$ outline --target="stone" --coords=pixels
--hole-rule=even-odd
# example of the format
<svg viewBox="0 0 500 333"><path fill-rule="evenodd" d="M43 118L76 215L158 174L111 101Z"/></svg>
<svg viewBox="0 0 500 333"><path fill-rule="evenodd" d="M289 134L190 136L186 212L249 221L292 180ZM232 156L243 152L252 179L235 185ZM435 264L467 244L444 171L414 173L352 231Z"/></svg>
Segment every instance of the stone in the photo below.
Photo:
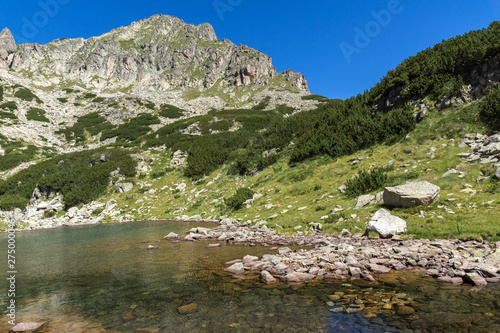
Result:
<svg viewBox="0 0 500 333"><path fill-rule="evenodd" d="M221 247L221 244L219 243L214 243L216 244L211 244L207 245L207 248L216 248Z"/></svg>
<svg viewBox="0 0 500 333"><path fill-rule="evenodd" d="M413 314L415 311L414 309L408 306L399 304L401 305L398 305L396 311L397 315L401 316L405 316Z"/></svg>
<svg viewBox="0 0 500 333"><path fill-rule="evenodd" d="M345 195L346 189L347 191L347 187L346 185L342 185L338 187L338 191L339 191L341 195Z"/></svg>
<svg viewBox="0 0 500 333"><path fill-rule="evenodd" d="M278 281L267 271L265 270L261 272L260 276L261 278L264 283L269 284L275 283Z"/></svg>
<svg viewBox="0 0 500 333"><path fill-rule="evenodd" d="M500 166L496 171L495 176L497 179L500 179Z"/></svg>
<svg viewBox="0 0 500 333"><path fill-rule="evenodd" d="M168 235L164 236L164 239L178 239L179 237L179 235L173 232L170 232Z"/></svg>
<svg viewBox="0 0 500 333"><path fill-rule="evenodd" d="M49 202L47 201L43 201L39 203L36 208L38 209L36 210L43 210L43 211L47 210L51 210L52 208Z"/></svg>
<svg viewBox="0 0 500 333"><path fill-rule="evenodd" d="M316 276L311 274L299 272L293 272L287 274L283 277L283 281L286 282L290 283L299 282L305 282L313 280Z"/></svg>
<svg viewBox="0 0 500 333"><path fill-rule="evenodd" d="M356 210L368 205L374 200L375 200L375 196L369 194L367 195L363 195L359 197L356 204L354 208Z"/></svg>
<svg viewBox="0 0 500 333"><path fill-rule="evenodd" d="M475 273L468 273L463 276L463 278L464 282L469 283L475 286L478 286L487 285L488 283L484 278L479 275Z"/></svg>
<svg viewBox="0 0 500 333"><path fill-rule="evenodd" d="M385 274L390 272L392 270L388 267L376 264L371 264L370 263L369 268L373 273L378 274Z"/></svg>
<svg viewBox="0 0 500 333"><path fill-rule="evenodd" d="M406 222L400 218L390 214L390 212L384 209L379 209L371 219L366 229L365 234L366 236L370 232L376 232L382 238L390 238L396 235L399 235L407 231L407 226Z"/></svg>
<svg viewBox="0 0 500 333"><path fill-rule="evenodd" d="M398 186L385 188L383 198L385 205L395 207L404 207L408 208L422 205L427 206L439 198L440 188L439 186L432 184L426 181L422 181L418 182L411 182Z"/></svg>
<svg viewBox="0 0 500 333"><path fill-rule="evenodd" d="M450 175L457 174L461 173L458 170L454 169L448 169L448 171L441 176L443 178L448 176Z"/></svg>
<svg viewBox="0 0 500 333"><path fill-rule="evenodd" d="M256 256L246 255L243 259L243 264L245 265L253 262L258 260L258 257Z"/></svg>
<svg viewBox="0 0 500 333"><path fill-rule="evenodd" d="M150 245L146 248L149 250L154 250L160 248L157 246Z"/></svg>
<svg viewBox="0 0 500 333"><path fill-rule="evenodd" d="M188 154L183 152L179 150L176 151L171 154L171 160L170 165L171 167L176 168L184 167L186 164L186 160L188 156Z"/></svg>
<svg viewBox="0 0 500 333"><path fill-rule="evenodd" d="M356 277L360 276L362 272L361 272L360 268L356 267L349 267L349 272L351 276Z"/></svg>
<svg viewBox="0 0 500 333"><path fill-rule="evenodd" d="M349 230L345 229L344 228L341 232L341 236L344 237L351 237L352 235L352 234Z"/></svg>
<svg viewBox="0 0 500 333"><path fill-rule="evenodd" d="M223 270L226 272L232 274L239 275L244 274L245 271L243 263L239 262L232 264L231 266Z"/></svg>
<svg viewBox="0 0 500 333"><path fill-rule="evenodd" d="M128 192L133 189L134 184L129 182L124 182L120 183L116 183L115 186L116 192L120 193L124 193Z"/></svg>
<svg viewBox="0 0 500 333"><path fill-rule="evenodd" d="M46 323L32 322L27 322L25 323L21 323L17 324L8 331L10 332L35 332L41 328Z"/></svg>
<svg viewBox="0 0 500 333"><path fill-rule="evenodd" d="M177 311L181 314L188 314L196 312L198 309L197 304L193 303L187 305L185 305L178 308Z"/></svg>

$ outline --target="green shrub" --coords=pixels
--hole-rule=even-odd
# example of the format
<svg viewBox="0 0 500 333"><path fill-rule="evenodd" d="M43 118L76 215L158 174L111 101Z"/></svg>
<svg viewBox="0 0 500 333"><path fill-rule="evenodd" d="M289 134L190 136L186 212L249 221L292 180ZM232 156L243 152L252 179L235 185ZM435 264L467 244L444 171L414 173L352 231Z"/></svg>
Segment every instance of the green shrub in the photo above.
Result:
<svg viewBox="0 0 500 333"><path fill-rule="evenodd" d="M0 210L10 210L16 208L20 208L24 209L26 206L27 202L25 198L20 195L16 194L9 194L7 195L1 195L0 198Z"/></svg>
<svg viewBox="0 0 500 333"><path fill-rule="evenodd" d="M27 113L27 118L28 120L32 120L44 122L50 122L48 118L45 116L45 112L43 109L37 108L31 108Z"/></svg>
<svg viewBox="0 0 500 333"><path fill-rule="evenodd" d="M57 213L58 212L52 211L45 211L44 216L44 218L49 218L54 217Z"/></svg>
<svg viewBox="0 0 500 333"><path fill-rule="evenodd" d="M91 101L94 103L101 103L105 101L107 99L103 97L98 97L96 98L95 98Z"/></svg>
<svg viewBox="0 0 500 333"><path fill-rule="evenodd" d="M256 166L258 170L265 170L263 169L274 164L279 160L279 155L277 154L271 154L265 157L260 156L257 162L257 166Z"/></svg>
<svg viewBox="0 0 500 333"><path fill-rule="evenodd" d="M322 205L317 206L315 207L315 211L323 211L327 209L326 206Z"/></svg>
<svg viewBox="0 0 500 333"><path fill-rule="evenodd" d="M81 144L85 142L87 134L93 136L98 134L104 131L112 129L114 126L108 122L106 118L102 116L97 112L94 112L80 117L74 125L68 128L59 130L55 133L60 134L64 134L67 141L75 140L77 144Z"/></svg>
<svg viewBox="0 0 500 333"><path fill-rule="evenodd" d="M24 208L29 201L36 186L62 193L66 207L70 207L93 201L106 192L109 181L109 174L119 167L120 173L128 177L133 177L135 173L136 161L126 152L122 150L101 148L96 150L90 150L57 156L29 167L4 180L0 180L0 202L2 207L10 206Z"/></svg>
<svg viewBox="0 0 500 333"><path fill-rule="evenodd" d="M172 105L166 104L162 104L160 110L158 114L161 116L166 118L177 119L183 116L183 110L179 108Z"/></svg>
<svg viewBox="0 0 500 333"><path fill-rule="evenodd" d="M244 202L248 200L249 199L253 198L254 193L251 189L245 188L241 188L237 190L237 191L232 197L228 198L225 200L226 208L229 210L237 210L241 208Z"/></svg>
<svg viewBox="0 0 500 333"><path fill-rule="evenodd" d="M167 173L164 171L158 171L160 172L155 172L151 174L151 178L154 179L156 179L164 176Z"/></svg>
<svg viewBox="0 0 500 333"><path fill-rule="evenodd" d="M8 112L0 111L0 119L6 119L4 118L13 119L17 119L17 117L14 113Z"/></svg>
<svg viewBox="0 0 500 333"><path fill-rule="evenodd" d="M324 102L328 101L328 98L320 95L314 94L309 94L311 95L302 96L302 100L314 100L322 102Z"/></svg>
<svg viewBox="0 0 500 333"><path fill-rule="evenodd" d="M283 104L276 106L276 111L281 114L287 114L285 115L292 114L295 110L295 108L288 106L284 104Z"/></svg>
<svg viewBox="0 0 500 333"><path fill-rule="evenodd" d="M68 98L58 98L56 99L62 103L67 103L68 102Z"/></svg>
<svg viewBox="0 0 500 333"><path fill-rule="evenodd" d="M117 140L121 140L123 142L138 142L139 139L149 133L151 129L149 125L157 124L161 123L158 117L147 113L140 113L137 117L129 119L128 121L120 125L116 128L103 131L101 137L101 141L110 138L117 137Z"/></svg>
<svg viewBox="0 0 500 333"><path fill-rule="evenodd" d="M17 110L17 106L16 102L12 101L10 101L2 104L0 104L0 109L7 109L11 111Z"/></svg>
<svg viewBox="0 0 500 333"><path fill-rule="evenodd" d="M83 96L83 98L88 99L95 99L93 98L97 97L97 95L93 93L85 93Z"/></svg>
<svg viewBox="0 0 500 333"><path fill-rule="evenodd" d="M378 189L382 187L386 182L388 178L385 168L374 168L369 172L365 170L361 171L358 177L351 179L346 182L346 188L345 192L348 197L356 197L360 195L366 194L370 192Z"/></svg>
<svg viewBox="0 0 500 333"><path fill-rule="evenodd" d="M483 122L489 127L494 130L500 130L500 84L497 87L489 90L480 109L480 117Z"/></svg>
<svg viewBox="0 0 500 333"><path fill-rule="evenodd" d="M3 101L3 97L4 91L3 85L0 85L0 102Z"/></svg>
<svg viewBox="0 0 500 333"><path fill-rule="evenodd" d="M14 96L23 100L29 101L31 102L34 98L37 102L38 103L42 103L42 101L34 94L28 89L24 87L20 87L15 93Z"/></svg>
<svg viewBox="0 0 500 333"><path fill-rule="evenodd" d="M26 146L26 145L19 141L10 141L5 137L0 134L0 145L4 150L4 155L0 159L0 171L3 171L11 169L17 166L22 163L30 161L34 158L38 150L35 146L30 145Z"/></svg>
<svg viewBox="0 0 500 333"><path fill-rule="evenodd" d="M156 104L150 101L148 101L143 105L147 108L151 110L154 110L156 105L154 105Z"/></svg>
<svg viewBox="0 0 500 333"><path fill-rule="evenodd" d="M266 96L261 102L253 107L252 106L252 110L260 111L266 109L271 99L271 97L270 96Z"/></svg>

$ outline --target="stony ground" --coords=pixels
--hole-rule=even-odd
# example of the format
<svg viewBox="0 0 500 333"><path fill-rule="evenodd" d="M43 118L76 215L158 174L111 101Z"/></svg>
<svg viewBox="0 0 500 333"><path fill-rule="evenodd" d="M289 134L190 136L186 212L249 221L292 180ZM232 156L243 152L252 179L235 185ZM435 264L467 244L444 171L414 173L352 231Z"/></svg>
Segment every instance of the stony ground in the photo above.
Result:
<svg viewBox="0 0 500 333"><path fill-rule="evenodd" d="M219 227L212 229L200 227L192 229L186 236L181 237L175 234L169 234L165 238L172 241L193 241L207 239L217 241L208 247L218 247L221 243L272 246L279 245L270 249L274 254L265 255L261 258L249 256L228 263L229 267L225 271L231 274L241 275L247 272L261 272L262 281L273 284L277 278L287 282L303 282L318 279L343 280L361 278L370 281L375 281L377 275L396 271L420 269L425 271L426 275L435 278L440 282L455 284L468 283L474 285L483 285L500 282L500 242L493 244L487 242L452 240L404 240L397 236L387 239L371 238L362 236L342 237L327 235L318 232L311 235L303 235L300 231L296 236L290 237L280 234L263 224L250 225L249 223L239 224L225 218ZM293 252L289 246L298 245L305 248Z"/></svg>

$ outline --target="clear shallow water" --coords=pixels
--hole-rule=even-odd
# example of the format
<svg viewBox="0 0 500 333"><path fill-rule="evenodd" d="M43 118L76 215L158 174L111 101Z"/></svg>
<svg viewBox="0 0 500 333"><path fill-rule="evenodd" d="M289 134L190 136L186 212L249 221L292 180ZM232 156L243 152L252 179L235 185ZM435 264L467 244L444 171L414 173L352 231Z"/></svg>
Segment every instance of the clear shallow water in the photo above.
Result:
<svg viewBox="0 0 500 333"><path fill-rule="evenodd" d="M139 222L135 223L75 227L22 233L17 233L17 322L42 321L48 323L43 332L398 332L402 331L457 332L500 332L500 286L490 286L482 288L441 286L434 282L418 278L417 274L392 274L381 277L382 281L375 286L360 280L346 283L319 282L297 285L280 284L267 286L260 282L257 275L235 278L222 272L225 262L250 254L259 256L271 252L268 247L224 246L220 248L206 249L207 242L155 242L170 232L183 233L200 223L189 224L180 222ZM392 310L382 310L380 300L402 292L410 301L415 313L399 316ZM346 310L336 313L329 310L338 309L341 305L329 303L327 296L341 291L353 297L352 305L344 304ZM7 322L5 307L1 306L0 332L7 331L11 327ZM0 284L2 306L8 301L6 279L1 279ZM354 299L362 300L368 308L357 313ZM0 235L0 248L7 253L6 235ZM191 304L193 312L180 314L178 308ZM145 250L149 244L160 246L158 250ZM6 262L2 260L1 269L6 272Z"/></svg>

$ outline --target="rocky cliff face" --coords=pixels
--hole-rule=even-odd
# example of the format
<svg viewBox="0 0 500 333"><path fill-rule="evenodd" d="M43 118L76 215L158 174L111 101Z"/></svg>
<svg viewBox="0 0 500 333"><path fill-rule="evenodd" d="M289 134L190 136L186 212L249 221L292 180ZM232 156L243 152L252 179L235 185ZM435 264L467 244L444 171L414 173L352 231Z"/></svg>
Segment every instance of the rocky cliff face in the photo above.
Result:
<svg viewBox="0 0 500 333"><path fill-rule="evenodd" d="M176 88L193 88L208 89L217 84L221 87L264 87L270 85L273 78L278 75L285 76L290 86L300 92L309 92L307 82L301 74L288 71L283 74L277 74L270 58L263 53L244 45L237 46L227 39L219 40L210 24L202 24L197 26L185 23L176 17L157 15L148 19L133 23L129 26L116 29L101 36L88 39L65 39L53 41L45 45L33 44L16 45L11 33L5 28L0 35L0 68L12 68L17 71L29 74L36 85L48 87L70 81L76 82L95 89L118 90L127 88L133 91L167 91Z"/></svg>

